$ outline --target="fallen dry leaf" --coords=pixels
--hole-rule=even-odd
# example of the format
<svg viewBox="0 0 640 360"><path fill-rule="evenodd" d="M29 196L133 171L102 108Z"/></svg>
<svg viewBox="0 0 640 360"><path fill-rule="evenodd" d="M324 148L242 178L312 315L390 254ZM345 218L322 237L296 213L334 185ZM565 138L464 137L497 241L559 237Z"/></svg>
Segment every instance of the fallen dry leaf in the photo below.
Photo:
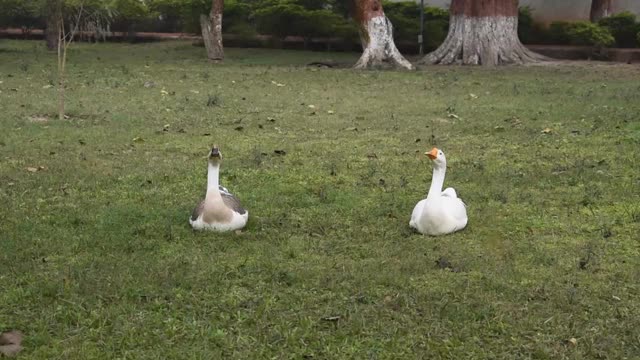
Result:
<svg viewBox="0 0 640 360"><path fill-rule="evenodd" d="M138 143L144 142L144 139L140 137L134 137L132 140L133 142Z"/></svg>
<svg viewBox="0 0 640 360"><path fill-rule="evenodd" d="M49 117L45 116L34 115L29 117L29 121L35 123L44 123L49 121Z"/></svg>
<svg viewBox="0 0 640 360"><path fill-rule="evenodd" d="M570 345L575 346L577 345L577 339L575 338L571 338L568 340L567 341Z"/></svg>
<svg viewBox="0 0 640 360"><path fill-rule="evenodd" d="M328 317L323 317L322 320L326 321L333 322L337 321L341 319L341 316L326 316Z"/></svg>
<svg viewBox="0 0 640 360"><path fill-rule="evenodd" d="M35 167L28 167L25 169L29 172L35 173L36 172L41 171L46 169L46 167L42 166L39 166Z"/></svg>
<svg viewBox="0 0 640 360"><path fill-rule="evenodd" d="M552 129L547 127L548 128L543 129L541 132L545 134L550 134L552 133Z"/></svg>
<svg viewBox="0 0 640 360"><path fill-rule="evenodd" d="M23 335L20 331L12 330L0 334L0 352L3 356L12 357L16 356L22 349L21 343L22 341Z"/></svg>

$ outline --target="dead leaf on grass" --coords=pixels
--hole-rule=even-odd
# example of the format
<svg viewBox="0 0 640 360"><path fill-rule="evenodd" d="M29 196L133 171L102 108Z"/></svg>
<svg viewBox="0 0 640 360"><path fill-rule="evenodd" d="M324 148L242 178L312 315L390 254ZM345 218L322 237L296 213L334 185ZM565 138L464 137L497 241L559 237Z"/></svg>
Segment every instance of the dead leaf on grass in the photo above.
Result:
<svg viewBox="0 0 640 360"><path fill-rule="evenodd" d="M42 166L38 166L36 167L28 167L25 169L29 172L35 173L36 172L46 170L46 167Z"/></svg>
<svg viewBox="0 0 640 360"><path fill-rule="evenodd" d="M342 317L338 315L336 316L331 316L323 317L322 319L323 321L336 322L340 320L341 318Z"/></svg>
<svg viewBox="0 0 640 360"><path fill-rule="evenodd" d="M550 134L554 131L552 129L547 127L548 128L544 128L541 132L544 134Z"/></svg>
<svg viewBox="0 0 640 360"><path fill-rule="evenodd" d="M46 116L34 115L29 117L29 121L33 123L45 123L49 121L49 118Z"/></svg>
<svg viewBox="0 0 640 360"><path fill-rule="evenodd" d="M20 331L12 330L0 334L0 354L4 356L11 357L15 356L23 349L21 345L23 335Z"/></svg>

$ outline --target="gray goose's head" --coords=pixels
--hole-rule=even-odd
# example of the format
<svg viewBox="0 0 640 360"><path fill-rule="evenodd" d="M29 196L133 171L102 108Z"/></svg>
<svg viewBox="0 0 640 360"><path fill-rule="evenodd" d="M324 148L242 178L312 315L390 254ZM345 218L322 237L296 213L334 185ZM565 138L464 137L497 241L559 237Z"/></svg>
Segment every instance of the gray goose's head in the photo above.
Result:
<svg viewBox="0 0 640 360"><path fill-rule="evenodd" d="M214 145L211 150L208 157L208 161L212 164L214 165L218 165L221 163L222 159L222 154L219 149L217 145Z"/></svg>

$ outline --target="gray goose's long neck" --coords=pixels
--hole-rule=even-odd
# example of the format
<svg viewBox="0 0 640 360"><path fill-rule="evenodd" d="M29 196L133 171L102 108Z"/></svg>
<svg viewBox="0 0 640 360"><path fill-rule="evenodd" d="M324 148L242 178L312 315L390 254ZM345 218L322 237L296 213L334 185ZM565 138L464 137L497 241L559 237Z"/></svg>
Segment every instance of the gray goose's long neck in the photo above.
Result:
<svg viewBox="0 0 640 360"><path fill-rule="evenodd" d="M219 189L219 164L214 164L209 162L208 166L207 187L207 191L206 196L209 197L216 196L220 196Z"/></svg>

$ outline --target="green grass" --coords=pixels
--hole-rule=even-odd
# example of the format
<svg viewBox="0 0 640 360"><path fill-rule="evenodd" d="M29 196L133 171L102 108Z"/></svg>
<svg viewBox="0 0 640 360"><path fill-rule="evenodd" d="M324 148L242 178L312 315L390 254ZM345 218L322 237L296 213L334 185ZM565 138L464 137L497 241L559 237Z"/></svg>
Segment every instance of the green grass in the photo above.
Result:
<svg viewBox="0 0 640 360"><path fill-rule="evenodd" d="M0 41L0 329L20 329L26 334L22 359L268 358L283 359L640 359L640 68L636 66L578 65L487 68L463 67L428 67L417 72L365 71L308 68L305 62L327 59L353 64L356 55L262 50L228 49L225 65L207 64L203 49L181 43L73 45L69 58L67 100L69 120L56 120L55 60L39 42ZM453 186L468 205L469 227L460 233L436 238L421 236L407 227L412 208L426 193L431 176L431 163L421 154L434 145L442 148L450 161L445 186ZM221 182L240 197L251 216L242 234L193 233L186 220L205 190L207 148L217 142L225 155ZM441 270L435 261L452 265Z"/></svg>

